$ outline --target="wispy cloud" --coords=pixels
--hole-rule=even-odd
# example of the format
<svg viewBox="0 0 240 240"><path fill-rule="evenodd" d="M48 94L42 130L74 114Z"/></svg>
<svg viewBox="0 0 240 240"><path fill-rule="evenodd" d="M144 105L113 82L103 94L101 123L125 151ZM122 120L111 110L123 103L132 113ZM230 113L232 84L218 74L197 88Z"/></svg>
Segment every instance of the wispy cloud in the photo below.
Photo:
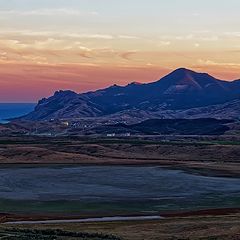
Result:
<svg viewBox="0 0 240 240"><path fill-rule="evenodd" d="M5 37L18 36L25 37L23 36L30 37L37 37L56 38L60 38L85 39L113 40L115 39L136 40L141 38L137 36L127 35L116 35L105 33L89 33L73 32L63 31L65 32L55 31L36 31L23 29L21 30L14 30L8 29L10 30L0 30L0 34Z"/></svg>
<svg viewBox="0 0 240 240"><path fill-rule="evenodd" d="M120 57L126 60L131 60L131 57L137 53L137 51L133 50L132 51L128 51L126 52L120 53Z"/></svg>
<svg viewBox="0 0 240 240"><path fill-rule="evenodd" d="M97 39L101 39L110 40L116 38L112 35L106 34L89 34L73 33L64 33L63 36L75 38L82 38Z"/></svg>
<svg viewBox="0 0 240 240"><path fill-rule="evenodd" d="M190 40L194 39L195 36L192 34L187 34L189 35L176 36L175 39L178 40Z"/></svg>
<svg viewBox="0 0 240 240"><path fill-rule="evenodd" d="M161 47L162 46L167 46L171 45L171 42L169 41L159 41L157 45Z"/></svg>
<svg viewBox="0 0 240 240"><path fill-rule="evenodd" d="M219 39L220 38L216 35L213 35L209 36L199 37L198 40L205 41L218 41Z"/></svg>
<svg viewBox="0 0 240 240"><path fill-rule="evenodd" d="M180 35L176 36L172 35L161 36L161 39L168 40L186 41L196 40L197 41L218 41L220 36L212 34L210 36L209 32L200 32L198 33L191 33L184 35Z"/></svg>
<svg viewBox="0 0 240 240"><path fill-rule="evenodd" d="M118 38L123 39L138 39L140 38L136 36L124 35L121 35L117 36Z"/></svg>
<svg viewBox="0 0 240 240"><path fill-rule="evenodd" d="M227 67L238 68L240 67L240 63L228 62L218 62L211 60L206 60L200 59L199 58L198 63L202 65L212 66L216 66Z"/></svg>
<svg viewBox="0 0 240 240"><path fill-rule="evenodd" d="M0 10L0 15L4 16L8 15L21 16L53 16L60 15L81 16L90 15L95 16L99 14L96 11L86 12L81 11L77 9L59 8L55 8L57 9L36 9L24 11L16 10Z"/></svg>
<svg viewBox="0 0 240 240"><path fill-rule="evenodd" d="M240 37L240 32L225 32L224 34L227 36L234 37Z"/></svg>

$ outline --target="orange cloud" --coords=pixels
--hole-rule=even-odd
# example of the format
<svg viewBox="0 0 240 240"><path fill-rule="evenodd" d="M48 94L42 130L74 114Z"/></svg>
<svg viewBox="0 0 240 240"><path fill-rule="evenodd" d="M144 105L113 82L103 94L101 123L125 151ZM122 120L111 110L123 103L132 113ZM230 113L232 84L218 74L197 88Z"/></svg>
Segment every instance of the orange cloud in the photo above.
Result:
<svg viewBox="0 0 240 240"><path fill-rule="evenodd" d="M206 39L196 48L196 40L189 36L187 41L172 39L170 44L169 39L157 40L142 39L132 36L118 35L114 36L105 34L70 34L63 36L46 32L41 35L36 33L13 33L0 38L0 101L36 101L40 98L51 95L55 90L62 89L70 89L80 92L97 89L114 84L126 84L132 81L143 82L148 82L156 80L170 71L180 67L186 67L203 72L208 72L221 79L235 79L239 78L240 66L240 54L238 46L229 48L219 48L218 43Z"/></svg>

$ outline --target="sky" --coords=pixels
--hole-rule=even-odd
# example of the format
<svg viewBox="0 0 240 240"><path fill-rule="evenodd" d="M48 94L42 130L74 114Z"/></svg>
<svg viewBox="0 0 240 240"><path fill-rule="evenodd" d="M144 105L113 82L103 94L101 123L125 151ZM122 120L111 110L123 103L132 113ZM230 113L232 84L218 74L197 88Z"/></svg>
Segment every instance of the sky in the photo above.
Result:
<svg viewBox="0 0 240 240"><path fill-rule="evenodd" d="M207 72L218 78L229 81L240 78L240 19L239 14L240 0L120 0L7 0L0 0L0 102L35 102L43 97L49 96L57 90L62 89L70 89L80 93L105 87L113 84L124 85L130 82L151 82L159 79L166 74L179 67L185 67L201 72Z"/></svg>

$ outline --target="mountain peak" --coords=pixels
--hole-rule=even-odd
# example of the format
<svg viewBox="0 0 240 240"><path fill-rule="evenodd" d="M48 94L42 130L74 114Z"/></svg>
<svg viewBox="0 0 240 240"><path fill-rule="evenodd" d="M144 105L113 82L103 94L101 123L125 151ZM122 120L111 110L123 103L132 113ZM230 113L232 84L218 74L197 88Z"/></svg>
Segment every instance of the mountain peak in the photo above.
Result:
<svg viewBox="0 0 240 240"><path fill-rule="evenodd" d="M192 70L182 67L181 68L177 68L177 69L173 71L177 72L194 72Z"/></svg>
<svg viewBox="0 0 240 240"><path fill-rule="evenodd" d="M60 91L56 91L54 94L54 96L61 96L72 95L76 95L78 94L73 91L69 90L58 90Z"/></svg>
<svg viewBox="0 0 240 240"><path fill-rule="evenodd" d="M24 119L43 119L81 117L87 117L109 115L126 111L135 111L135 109L147 111L159 111L163 109L171 110L190 109L190 108L203 107L216 104L221 104L239 98L239 91L240 81L228 82L219 80L206 73L200 73L184 68L178 68L158 81L139 85L135 82L125 86L114 85L110 87L93 92L78 94L71 91L58 91L51 97L40 101L34 112L30 114Z"/></svg>
<svg viewBox="0 0 240 240"><path fill-rule="evenodd" d="M185 81L192 81L198 73L186 68L179 68L171 72L167 75L158 81L159 82L163 83L164 82L171 84L176 84L184 80Z"/></svg>
<svg viewBox="0 0 240 240"><path fill-rule="evenodd" d="M173 74L185 75L188 74L193 75L191 74L196 74L198 73L194 71L186 68L179 68L170 73L170 75Z"/></svg>
<svg viewBox="0 0 240 240"><path fill-rule="evenodd" d="M226 93L225 84L224 86L225 83L218 80L206 73L201 73L185 68L179 68L174 71L170 73L166 76L161 79L157 82L156 82L159 88L160 89L165 93L163 94L174 95L179 95L179 94L187 96L189 94L195 95L196 97L196 93L201 94L199 95L206 93L206 96L209 95L215 96L216 98L218 97L214 94L218 95L220 93ZM207 97L205 98L211 98L209 97L211 96Z"/></svg>
<svg viewBox="0 0 240 240"><path fill-rule="evenodd" d="M196 75L200 76L199 75L212 78L212 79L216 79L207 73L203 72L197 72L193 70L187 68L181 67L183 68L179 68L170 73L169 75L174 74L184 75L189 74L189 76L193 75L197 76Z"/></svg>
<svg viewBox="0 0 240 240"><path fill-rule="evenodd" d="M216 81L217 79L206 73L201 73L185 68L178 68L170 73L166 76L159 80L162 82L165 80L165 81L169 81L173 83L180 82L190 82L194 81L200 83L202 83L201 82L205 84L206 82L208 83L212 83Z"/></svg>

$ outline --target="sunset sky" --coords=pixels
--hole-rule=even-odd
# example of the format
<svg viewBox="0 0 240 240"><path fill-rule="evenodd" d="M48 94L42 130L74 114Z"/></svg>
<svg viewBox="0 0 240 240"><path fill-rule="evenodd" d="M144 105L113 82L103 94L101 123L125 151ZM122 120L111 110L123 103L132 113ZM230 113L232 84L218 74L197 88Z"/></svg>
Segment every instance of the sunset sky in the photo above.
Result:
<svg viewBox="0 0 240 240"><path fill-rule="evenodd" d="M186 67L198 71L207 72L221 79L231 80L240 78L240 0L234 0L79 0L0 0L0 102L34 102L43 97L51 95L55 90L64 89L70 89L80 92L97 89L114 84L123 85L133 81L144 82L150 82L158 79L167 73L178 67Z"/></svg>

